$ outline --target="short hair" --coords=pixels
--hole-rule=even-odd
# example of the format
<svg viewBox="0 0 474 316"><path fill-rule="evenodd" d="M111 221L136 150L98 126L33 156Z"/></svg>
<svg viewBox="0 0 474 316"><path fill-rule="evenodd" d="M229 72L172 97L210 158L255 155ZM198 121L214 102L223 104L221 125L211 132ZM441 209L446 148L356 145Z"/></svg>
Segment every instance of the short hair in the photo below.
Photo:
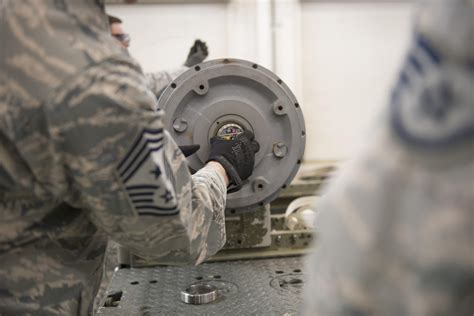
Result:
<svg viewBox="0 0 474 316"><path fill-rule="evenodd" d="M111 25L115 23L122 23L122 20L119 18L111 15L107 15L109 23L109 25Z"/></svg>

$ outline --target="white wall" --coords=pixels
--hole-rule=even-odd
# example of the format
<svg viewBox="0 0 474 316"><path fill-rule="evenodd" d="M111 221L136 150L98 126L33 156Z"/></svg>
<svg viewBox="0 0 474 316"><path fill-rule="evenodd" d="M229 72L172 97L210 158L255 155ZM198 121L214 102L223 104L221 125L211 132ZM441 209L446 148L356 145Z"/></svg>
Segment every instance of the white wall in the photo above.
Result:
<svg viewBox="0 0 474 316"><path fill-rule="evenodd" d="M413 5L408 3L349 3L336 1L336 3L303 3L302 8L302 75L303 81L301 101L306 120L308 140L305 160L347 159L362 140L367 130L371 127L375 117L386 106L390 88L409 44Z"/></svg>
<svg viewBox="0 0 474 316"><path fill-rule="evenodd" d="M227 57L228 53L227 31L228 13L226 4L213 3L215 4L146 4L124 5L107 5L106 9L107 13L118 16L123 20L125 29L131 36L130 52L142 65L145 71L150 72L154 71L172 69L183 64L195 39L202 39L206 41L210 49L210 59Z"/></svg>
<svg viewBox="0 0 474 316"><path fill-rule="evenodd" d="M224 58L228 57L245 59L253 61L269 67L268 55L260 43L266 43L269 26L257 19L257 15L261 16L266 13L258 9L258 5L269 1L267 0L233 0L228 3L188 4L178 3L121 5L109 4L106 8L107 13L117 16L123 20L125 31L130 34L132 38L130 52L142 65L146 71L156 71L166 69L170 69L183 64L190 48L196 38L203 39L208 45L210 54L208 59Z"/></svg>
<svg viewBox="0 0 474 316"><path fill-rule="evenodd" d="M271 21L270 0L232 0L227 4L223 3L195 4L107 5L107 11L122 18L126 29L132 35L131 54L141 62L146 71L170 69L182 64L194 39L201 38L208 43L210 50L210 59L226 57L243 58L259 63L270 69L275 68L277 73L294 91L302 106L307 126L307 139L306 160L327 160L348 158L374 119L386 104L387 97L410 38L411 16L415 5L405 2L390 2L365 1L301 2L297 0L275 0L274 12L275 20Z"/></svg>

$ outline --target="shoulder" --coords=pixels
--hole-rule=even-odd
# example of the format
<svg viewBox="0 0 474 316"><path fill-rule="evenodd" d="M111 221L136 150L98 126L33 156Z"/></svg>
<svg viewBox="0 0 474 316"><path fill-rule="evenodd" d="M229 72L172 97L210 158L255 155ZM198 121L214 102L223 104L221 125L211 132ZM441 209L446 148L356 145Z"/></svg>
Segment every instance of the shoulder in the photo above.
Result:
<svg viewBox="0 0 474 316"><path fill-rule="evenodd" d="M427 39L420 35L417 35L400 74L397 84L392 94L390 108L390 126L393 133L401 144L410 146L420 151L441 152L448 150L461 150L469 148L473 144L474 132L474 105L472 97L472 83L474 79L474 69L467 64L457 63L444 57L442 53L436 50Z"/></svg>
<svg viewBox="0 0 474 316"><path fill-rule="evenodd" d="M52 92L47 102L48 106L56 112L63 110L68 111L78 106L84 107L87 105L94 107L106 103L112 103L130 110L152 110L156 108L156 99L147 86L147 81L140 67L133 59L122 56L116 56L104 60L99 63L93 64L68 79L60 86Z"/></svg>

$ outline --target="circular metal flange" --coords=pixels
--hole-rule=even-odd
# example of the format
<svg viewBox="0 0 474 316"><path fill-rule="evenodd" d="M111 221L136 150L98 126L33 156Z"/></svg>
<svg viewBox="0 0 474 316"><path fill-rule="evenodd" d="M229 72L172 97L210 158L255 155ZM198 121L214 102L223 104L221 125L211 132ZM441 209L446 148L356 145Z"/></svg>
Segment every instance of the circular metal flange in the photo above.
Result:
<svg viewBox="0 0 474 316"><path fill-rule="evenodd" d="M191 285L183 291L181 293L181 300L186 303L191 304L197 305L206 304L215 301L217 298L217 289L214 285L203 283L199 283Z"/></svg>
<svg viewBox="0 0 474 316"><path fill-rule="evenodd" d="M223 59L206 62L189 69L173 81L165 90L159 100L159 108L164 110L164 124L178 145L200 144L201 148L197 153L188 158L190 168L196 170L201 169L209 155L209 140L214 136L219 135L230 139L244 130L252 131L260 145L260 149L255 158L255 170L239 192L227 194L227 209L237 213L254 210L276 198L280 190L288 185L294 177L301 162L305 146L305 127L302 111L295 97L285 83L270 71L256 64L247 61L235 59Z"/></svg>

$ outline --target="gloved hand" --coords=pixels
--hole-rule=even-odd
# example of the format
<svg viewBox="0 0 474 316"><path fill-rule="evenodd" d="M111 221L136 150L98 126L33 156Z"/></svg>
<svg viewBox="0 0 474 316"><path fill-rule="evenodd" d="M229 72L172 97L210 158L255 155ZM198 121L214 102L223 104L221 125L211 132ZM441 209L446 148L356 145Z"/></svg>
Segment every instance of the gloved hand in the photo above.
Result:
<svg viewBox="0 0 474 316"><path fill-rule="evenodd" d="M192 145L187 145L179 146L180 151L181 150L185 157L186 157L190 156L196 152L200 149L200 145L199 144L196 144Z"/></svg>
<svg viewBox="0 0 474 316"><path fill-rule="evenodd" d="M187 59L184 65L188 67L192 67L202 62L207 58L208 54L208 48L205 42L200 41L199 39L194 42L194 44L190 49Z"/></svg>
<svg viewBox="0 0 474 316"><path fill-rule="evenodd" d="M211 145L210 155L207 161L215 161L220 163L225 169L230 181L232 188L227 191L229 192L234 192L240 190L242 186L242 181L248 178L253 172L255 160L255 154L260 148L258 142L254 140L254 136L252 132L248 131L244 131L243 133L237 136L232 140L226 140L217 136L210 139Z"/></svg>

